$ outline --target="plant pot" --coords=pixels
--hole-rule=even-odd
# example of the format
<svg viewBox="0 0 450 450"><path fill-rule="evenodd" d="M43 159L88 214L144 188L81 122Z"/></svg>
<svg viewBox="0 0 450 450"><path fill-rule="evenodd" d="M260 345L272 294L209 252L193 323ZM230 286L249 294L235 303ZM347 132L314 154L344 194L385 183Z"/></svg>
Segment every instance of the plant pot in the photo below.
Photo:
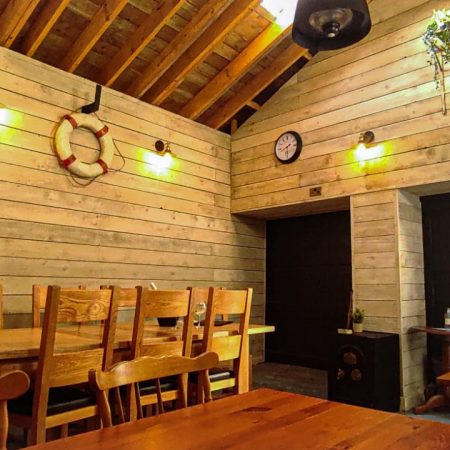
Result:
<svg viewBox="0 0 450 450"><path fill-rule="evenodd" d="M363 323L354 323L353 326L353 330L355 333L359 333L363 332Z"/></svg>

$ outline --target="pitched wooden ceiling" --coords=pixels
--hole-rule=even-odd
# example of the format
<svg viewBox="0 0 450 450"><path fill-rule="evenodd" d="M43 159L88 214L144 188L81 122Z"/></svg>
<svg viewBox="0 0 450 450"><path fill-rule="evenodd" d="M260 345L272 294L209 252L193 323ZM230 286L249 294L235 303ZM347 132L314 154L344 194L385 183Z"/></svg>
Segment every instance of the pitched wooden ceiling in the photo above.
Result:
<svg viewBox="0 0 450 450"><path fill-rule="evenodd" d="M230 131L254 112L312 56L291 41L291 28L284 30L274 23L274 19L260 4L261 0L0 0L0 44L41 61L126 93L214 128Z"/></svg>

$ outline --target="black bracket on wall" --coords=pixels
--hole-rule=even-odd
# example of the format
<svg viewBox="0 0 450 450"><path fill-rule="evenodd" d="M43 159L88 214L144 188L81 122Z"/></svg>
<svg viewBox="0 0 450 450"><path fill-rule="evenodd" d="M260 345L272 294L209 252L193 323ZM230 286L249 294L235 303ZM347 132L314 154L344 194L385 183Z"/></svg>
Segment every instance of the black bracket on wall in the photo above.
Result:
<svg viewBox="0 0 450 450"><path fill-rule="evenodd" d="M86 105L81 108L82 113L88 114L93 113L98 111L100 106L100 102L102 90L102 86L99 84L97 84L96 87L95 97L95 101L93 103Z"/></svg>

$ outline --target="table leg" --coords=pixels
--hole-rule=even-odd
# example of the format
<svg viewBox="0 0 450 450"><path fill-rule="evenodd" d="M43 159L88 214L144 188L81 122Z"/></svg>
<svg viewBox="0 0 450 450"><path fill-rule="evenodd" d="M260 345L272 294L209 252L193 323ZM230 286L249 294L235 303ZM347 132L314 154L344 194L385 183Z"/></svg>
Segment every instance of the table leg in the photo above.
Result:
<svg viewBox="0 0 450 450"><path fill-rule="evenodd" d="M442 394L438 394L431 397L427 402L422 405L417 406L415 409L415 414L422 414L432 409L440 407L446 404L447 404L447 400L446 396Z"/></svg>
<svg viewBox="0 0 450 450"><path fill-rule="evenodd" d="M249 392L249 369L250 365L249 356L249 336L247 335L243 343L241 355L240 362L238 385L238 394Z"/></svg>

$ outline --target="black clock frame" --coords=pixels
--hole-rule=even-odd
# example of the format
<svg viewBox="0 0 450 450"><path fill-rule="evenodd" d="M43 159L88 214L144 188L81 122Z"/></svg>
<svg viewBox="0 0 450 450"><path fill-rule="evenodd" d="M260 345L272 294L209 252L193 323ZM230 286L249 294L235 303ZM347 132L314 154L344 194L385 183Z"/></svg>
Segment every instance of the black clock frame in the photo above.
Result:
<svg viewBox="0 0 450 450"><path fill-rule="evenodd" d="M278 161L279 161L283 164L288 164L293 162L298 159L301 153L303 145L302 139L299 133L295 131L287 131L283 133L276 139L274 146L274 153ZM276 151L276 147L279 140L286 134L292 134L295 138L297 142L297 148L293 155L288 159L286 160L280 159Z"/></svg>

